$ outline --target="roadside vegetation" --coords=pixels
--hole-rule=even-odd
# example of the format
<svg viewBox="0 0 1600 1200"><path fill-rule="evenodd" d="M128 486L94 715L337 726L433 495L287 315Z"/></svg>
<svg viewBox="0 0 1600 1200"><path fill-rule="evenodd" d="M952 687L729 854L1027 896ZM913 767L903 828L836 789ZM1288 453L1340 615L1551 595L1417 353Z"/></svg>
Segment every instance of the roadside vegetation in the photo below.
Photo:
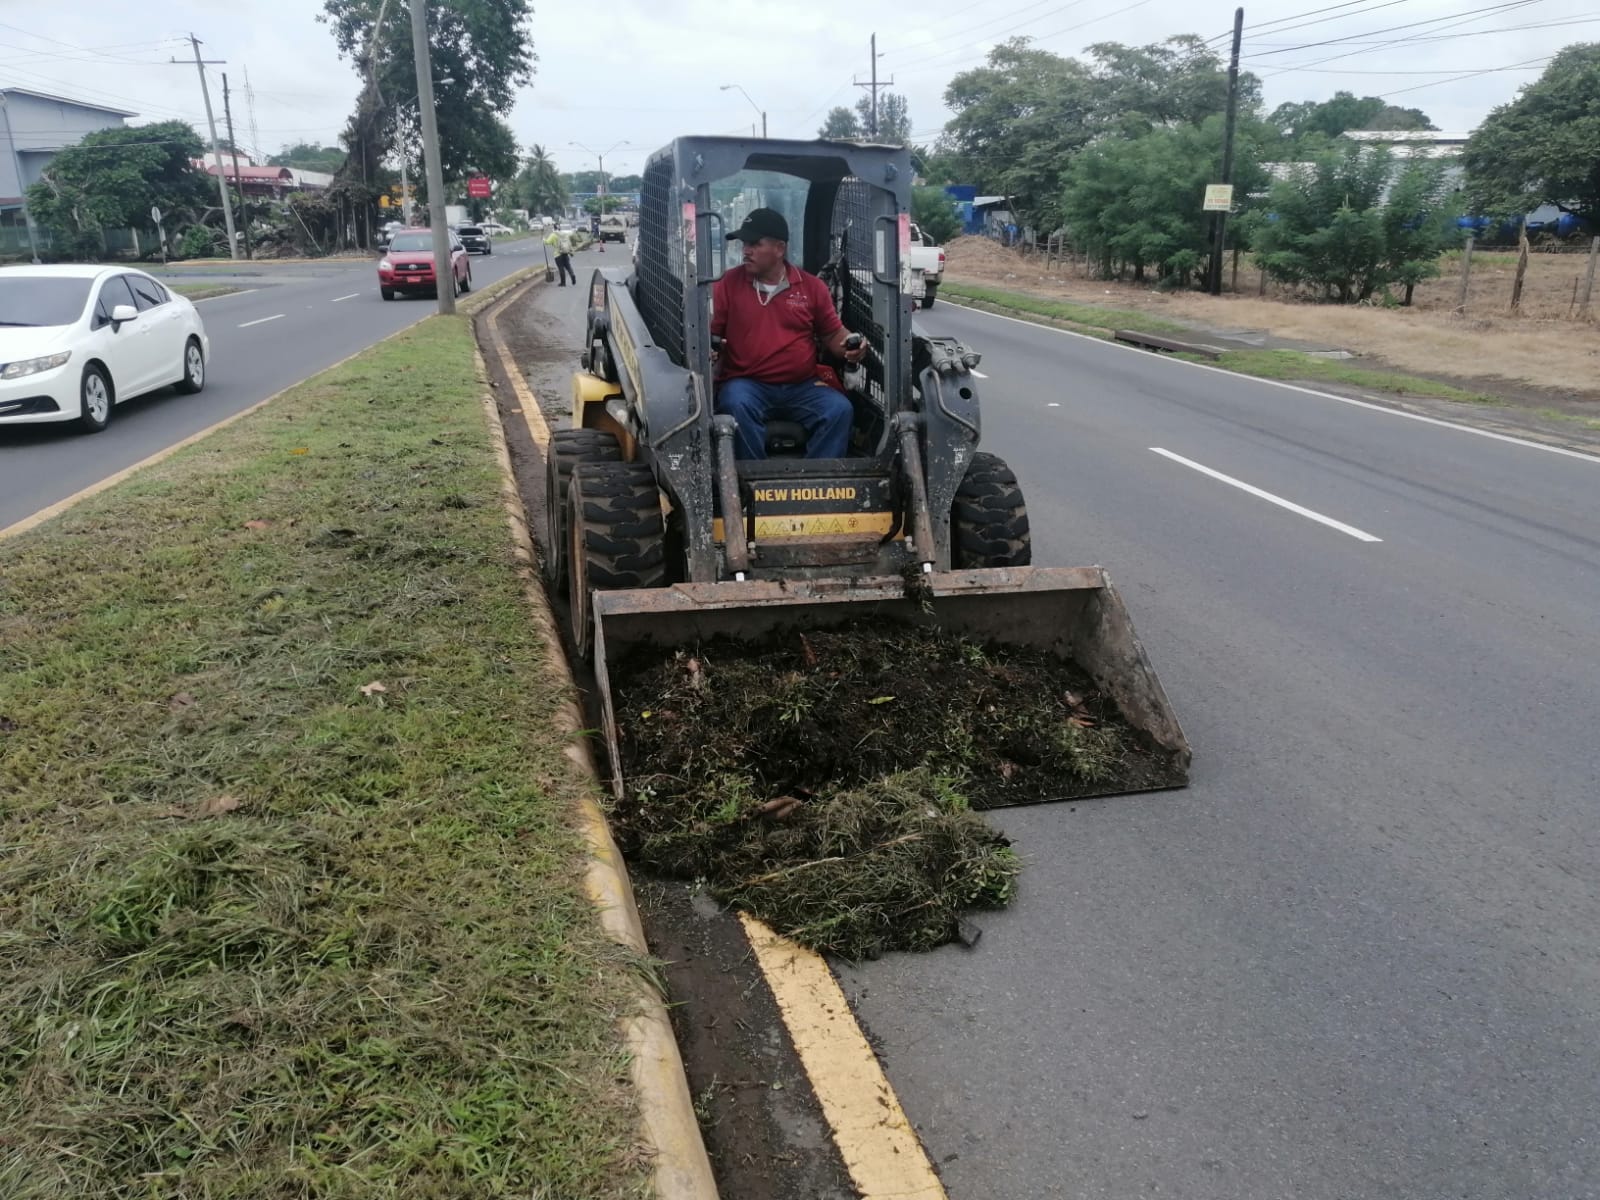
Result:
<svg viewBox="0 0 1600 1200"><path fill-rule="evenodd" d="M648 1194L619 1022L641 965L604 936L581 884L584 858L554 715L563 697L551 683L515 568L466 320L432 318L49 523L0 545L0 1196L18 1200L180 1196L194 1200L459 1196L634 1197Z"/></svg>

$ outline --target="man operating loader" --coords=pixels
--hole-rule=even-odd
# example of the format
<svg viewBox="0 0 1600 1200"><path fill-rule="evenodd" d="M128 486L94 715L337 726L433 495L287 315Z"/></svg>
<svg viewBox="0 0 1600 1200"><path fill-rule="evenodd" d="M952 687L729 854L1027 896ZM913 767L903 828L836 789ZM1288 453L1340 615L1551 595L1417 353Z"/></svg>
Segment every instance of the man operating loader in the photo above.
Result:
<svg viewBox="0 0 1600 1200"><path fill-rule="evenodd" d="M757 208L726 239L743 243L743 263L727 271L713 287L711 332L724 340L717 361L716 410L733 416L739 426L734 449L739 459L766 459L766 425L771 419L793 421L805 428L807 458L835 459L847 455L853 412L850 399L819 375L817 347L854 365L867 353L865 339L850 335L841 322L825 283L787 260L788 226L784 216L771 208Z"/></svg>

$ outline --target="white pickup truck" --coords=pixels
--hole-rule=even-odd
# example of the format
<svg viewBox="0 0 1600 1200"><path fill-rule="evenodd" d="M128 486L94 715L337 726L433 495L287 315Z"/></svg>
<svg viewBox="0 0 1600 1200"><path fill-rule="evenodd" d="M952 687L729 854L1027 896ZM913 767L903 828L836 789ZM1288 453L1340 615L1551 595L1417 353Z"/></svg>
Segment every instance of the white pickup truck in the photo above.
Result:
<svg viewBox="0 0 1600 1200"><path fill-rule="evenodd" d="M920 307L925 310L932 308L945 266L944 250L923 234L915 222L910 223L909 286L905 289L914 297L919 297Z"/></svg>

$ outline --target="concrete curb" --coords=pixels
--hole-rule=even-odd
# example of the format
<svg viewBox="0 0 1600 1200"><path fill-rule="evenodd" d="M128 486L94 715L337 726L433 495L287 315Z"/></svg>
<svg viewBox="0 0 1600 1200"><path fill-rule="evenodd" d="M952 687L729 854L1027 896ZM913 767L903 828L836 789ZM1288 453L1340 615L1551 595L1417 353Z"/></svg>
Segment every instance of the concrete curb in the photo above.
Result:
<svg viewBox="0 0 1600 1200"><path fill-rule="evenodd" d="M649 952L626 870L596 798L602 785L588 742L582 735L584 719L574 698L577 687L538 574L534 548L495 398L485 385L482 398L502 478L502 497L507 513L518 570L534 628L549 648L548 683L567 697L555 720L566 740L565 755L583 790L579 817L591 857L585 886L610 937L642 956ZM654 1153L654 1194L661 1200L717 1200L716 1185L701 1136L682 1060L662 997L640 979L634 982L640 1011L623 1022L623 1033L631 1053L633 1082L640 1106L644 1136ZM480 348L474 347L479 376L486 386L490 376Z"/></svg>

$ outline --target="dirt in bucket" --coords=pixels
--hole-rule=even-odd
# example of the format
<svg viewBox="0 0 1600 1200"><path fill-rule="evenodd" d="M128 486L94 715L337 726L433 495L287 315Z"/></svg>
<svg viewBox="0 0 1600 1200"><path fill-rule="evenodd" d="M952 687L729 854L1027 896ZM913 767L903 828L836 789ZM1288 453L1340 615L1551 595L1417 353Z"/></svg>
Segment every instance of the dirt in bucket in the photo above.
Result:
<svg viewBox="0 0 1600 1200"><path fill-rule="evenodd" d="M1165 757L1122 721L1114 706L1076 666L1038 650L985 646L939 630L889 622L861 622L836 629L788 632L760 644L718 639L670 652L634 656L612 672L626 796L612 812L617 837L632 860L672 877L705 880L713 894L805 944L850 958L871 957L889 949L924 949L973 936L963 917L969 910L1004 906L1013 896L1019 863L1008 842L975 809L1176 783Z"/></svg>

